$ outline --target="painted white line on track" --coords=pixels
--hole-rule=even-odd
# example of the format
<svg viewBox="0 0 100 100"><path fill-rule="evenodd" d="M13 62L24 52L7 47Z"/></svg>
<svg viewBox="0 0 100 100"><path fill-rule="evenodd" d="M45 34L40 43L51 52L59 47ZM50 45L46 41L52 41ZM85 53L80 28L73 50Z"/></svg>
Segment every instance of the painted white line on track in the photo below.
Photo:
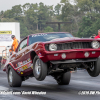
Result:
<svg viewBox="0 0 100 100"><path fill-rule="evenodd" d="M5 77L0 77L0 80L4 79L8 79Z"/></svg>
<svg viewBox="0 0 100 100"><path fill-rule="evenodd" d="M2 90L6 90L4 91L9 90L9 88L2 86L0 86L0 92Z"/></svg>
<svg viewBox="0 0 100 100"><path fill-rule="evenodd" d="M82 81L76 80L71 80L71 83L73 83L81 85L87 85L95 87L99 86L100 88L100 83L98 82L99 83L95 82L91 81L93 82L89 81L84 81L86 80Z"/></svg>
<svg viewBox="0 0 100 100"><path fill-rule="evenodd" d="M37 83L27 82L24 82L23 85L34 85L44 87L52 89L54 89L54 87L50 87L49 85L52 85L47 83L47 85L43 83L39 83L41 84ZM56 82L55 84L57 84ZM46 83L46 82L45 81L45 83Z"/></svg>

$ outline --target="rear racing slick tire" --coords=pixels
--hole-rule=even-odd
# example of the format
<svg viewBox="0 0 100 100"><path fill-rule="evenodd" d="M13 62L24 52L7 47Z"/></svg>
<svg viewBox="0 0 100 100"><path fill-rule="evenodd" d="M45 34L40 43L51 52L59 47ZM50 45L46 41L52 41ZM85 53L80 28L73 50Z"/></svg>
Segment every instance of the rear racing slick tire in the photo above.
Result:
<svg viewBox="0 0 100 100"><path fill-rule="evenodd" d="M33 61L33 73L35 78L39 81L40 81L44 80L47 75L47 64L45 63L36 55Z"/></svg>
<svg viewBox="0 0 100 100"><path fill-rule="evenodd" d="M20 87L22 82L22 79L21 78L10 65L8 68L8 75L7 73L8 78L8 82L11 87Z"/></svg>
<svg viewBox="0 0 100 100"><path fill-rule="evenodd" d="M69 72L67 72L62 75L61 76L57 81L58 84L61 85L68 85L70 83L71 73Z"/></svg>
<svg viewBox="0 0 100 100"><path fill-rule="evenodd" d="M87 68L87 72L88 72L90 76L95 77L99 75L100 71L100 56L97 61L93 62L91 62L89 68Z"/></svg>

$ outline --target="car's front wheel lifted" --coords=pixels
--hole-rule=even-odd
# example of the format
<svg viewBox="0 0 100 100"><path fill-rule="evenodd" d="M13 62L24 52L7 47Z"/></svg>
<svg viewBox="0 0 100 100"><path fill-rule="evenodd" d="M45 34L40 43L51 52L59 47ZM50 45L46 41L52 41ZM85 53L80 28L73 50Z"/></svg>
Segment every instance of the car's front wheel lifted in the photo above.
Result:
<svg viewBox="0 0 100 100"><path fill-rule="evenodd" d="M99 75L100 71L100 58L98 58L98 60L94 62L92 62L89 64L89 68L87 68L87 72L88 72L90 76L95 77Z"/></svg>
<svg viewBox="0 0 100 100"><path fill-rule="evenodd" d="M60 85L68 85L70 81L71 75L71 73L69 72L67 72L63 74L57 79L57 83Z"/></svg>
<svg viewBox="0 0 100 100"><path fill-rule="evenodd" d="M42 61L38 56L35 56L34 60L33 61L33 73L35 77L38 81L40 81L44 80L47 75L47 64Z"/></svg>
<svg viewBox="0 0 100 100"><path fill-rule="evenodd" d="M21 77L17 74L11 66L9 66L8 71L8 75L7 73L8 78L8 82L11 87L20 87L22 82L22 81Z"/></svg>

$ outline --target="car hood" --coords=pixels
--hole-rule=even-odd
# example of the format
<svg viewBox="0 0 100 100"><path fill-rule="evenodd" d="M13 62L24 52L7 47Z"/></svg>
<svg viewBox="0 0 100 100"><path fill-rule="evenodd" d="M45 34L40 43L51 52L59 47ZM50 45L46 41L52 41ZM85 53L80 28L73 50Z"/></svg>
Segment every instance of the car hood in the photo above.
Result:
<svg viewBox="0 0 100 100"><path fill-rule="evenodd" d="M50 43L54 43L67 42L90 42L95 40L100 41L100 39L96 39L88 38L84 38L72 37L65 37L67 38L62 38L52 39L54 40L44 42L45 44Z"/></svg>

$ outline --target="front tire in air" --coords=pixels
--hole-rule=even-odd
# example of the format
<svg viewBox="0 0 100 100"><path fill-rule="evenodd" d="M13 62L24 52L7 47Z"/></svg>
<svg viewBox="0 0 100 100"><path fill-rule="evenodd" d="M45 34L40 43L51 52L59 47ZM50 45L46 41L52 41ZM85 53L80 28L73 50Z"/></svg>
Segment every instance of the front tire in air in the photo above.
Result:
<svg viewBox="0 0 100 100"><path fill-rule="evenodd" d="M38 81L40 81L44 80L47 75L47 64L45 63L36 55L33 61L33 73L35 77Z"/></svg>

